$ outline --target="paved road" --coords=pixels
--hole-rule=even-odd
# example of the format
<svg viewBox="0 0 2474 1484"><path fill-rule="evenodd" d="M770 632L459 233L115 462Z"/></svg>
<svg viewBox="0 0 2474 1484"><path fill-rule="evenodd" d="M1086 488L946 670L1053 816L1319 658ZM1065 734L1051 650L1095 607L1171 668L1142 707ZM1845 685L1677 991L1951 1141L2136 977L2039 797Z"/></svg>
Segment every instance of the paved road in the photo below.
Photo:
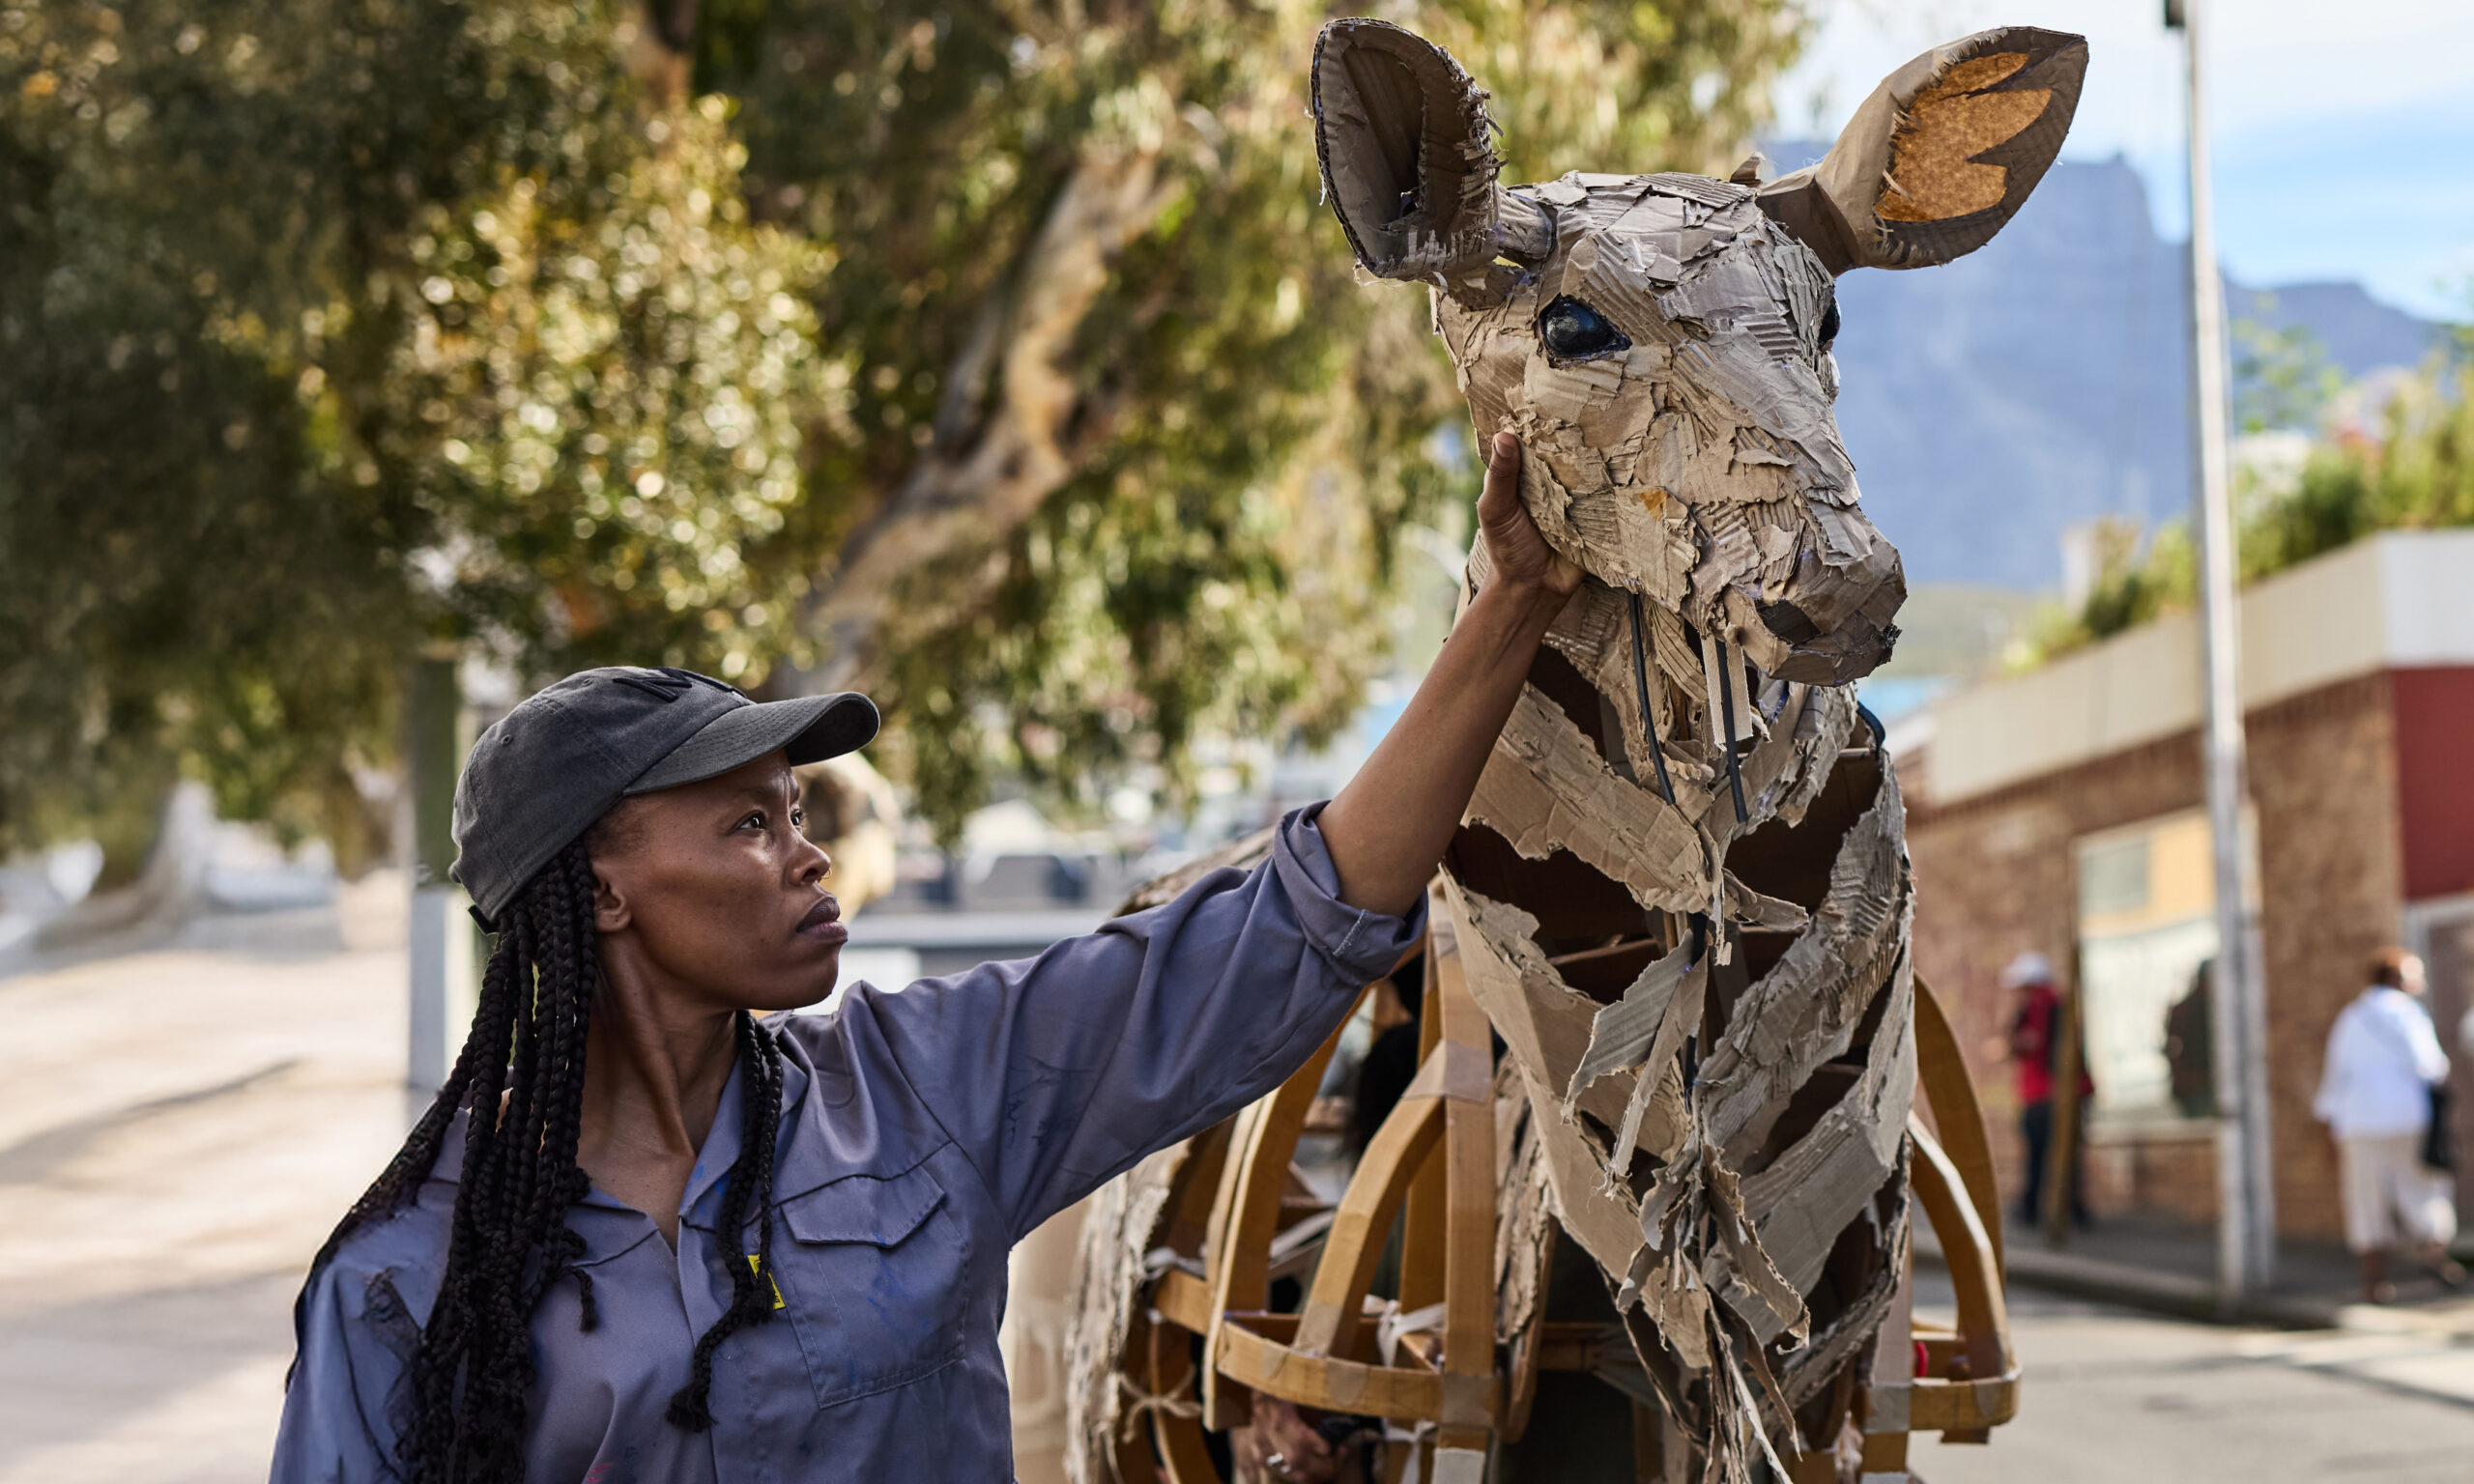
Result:
<svg viewBox="0 0 2474 1484"><path fill-rule="evenodd" d="M2019 1292L2012 1296L2013 1322L2028 1377L2022 1413L1983 1447L1918 1441L1910 1463L1928 1484L2118 1484L2125 1480L2170 1480L2176 1484L2463 1484L2474 1479L2474 1349L2423 1333L2276 1332L2201 1326Z"/></svg>

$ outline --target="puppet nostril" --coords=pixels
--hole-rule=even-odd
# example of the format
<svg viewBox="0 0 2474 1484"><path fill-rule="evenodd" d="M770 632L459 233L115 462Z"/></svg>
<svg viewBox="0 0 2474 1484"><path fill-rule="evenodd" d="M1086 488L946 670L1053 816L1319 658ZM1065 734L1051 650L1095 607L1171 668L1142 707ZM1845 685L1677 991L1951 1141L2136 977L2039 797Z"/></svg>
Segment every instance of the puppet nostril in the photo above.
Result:
<svg viewBox="0 0 2474 1484"><path fill-rule="evenodd" d="M1819 636L1820 630L1800 609L1791 602L1777 601L1757 604L1757 613L1765 627L1780 640L1792 645L1804 643Z"/></svg>

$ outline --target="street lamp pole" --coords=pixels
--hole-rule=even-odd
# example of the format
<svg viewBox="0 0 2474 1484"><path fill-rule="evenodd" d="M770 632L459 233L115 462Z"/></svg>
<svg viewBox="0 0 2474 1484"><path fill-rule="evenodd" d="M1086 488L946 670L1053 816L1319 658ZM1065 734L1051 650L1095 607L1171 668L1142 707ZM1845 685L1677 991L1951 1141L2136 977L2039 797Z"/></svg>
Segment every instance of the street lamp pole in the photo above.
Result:
<svg viewBox="0 0 2474 1484"><path fill-rule="evenodd" d="M2211 987L2219 1112L2219 1283L2227 1299L2260 1291L2273 1282L2275 1252L2264 1000L2256 942L2250 929L2241 824L2245 767L2233 532L2229 491L2225 303L2214 232L2201 16L2206 0L2166 0L2166 22L2183 33L2187 65L2193 392L2197 522L2200 537L2204 691L2203 756L2219 945Z"/></svg>
<svg viewBox="0 0 2474 1484"><path fill-rule="evenodd" d="M472 928L466 912L468 899L447 874L457 853L451 831L453 792L466 749L464 708L455 648L442 645L415 659L409 671L406 691L406 758L411 878L408 930L408 1051L405 1080L417 1100L424 1101L446 1082L477 991Z"/></svg>

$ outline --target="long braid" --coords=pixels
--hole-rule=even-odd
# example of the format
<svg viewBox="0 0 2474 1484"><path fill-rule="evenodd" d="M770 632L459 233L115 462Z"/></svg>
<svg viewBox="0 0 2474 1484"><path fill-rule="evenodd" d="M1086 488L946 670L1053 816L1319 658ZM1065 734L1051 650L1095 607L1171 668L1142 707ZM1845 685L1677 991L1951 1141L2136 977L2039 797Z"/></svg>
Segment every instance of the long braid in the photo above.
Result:
<svg viewBox="0 0 2474 1484"><path fill-rule="evenodd" d="M598 1326L590 1273L576 1265L586 1249L581 1236L552 1216L585 1198L590 1182L573 1159L580 1139L584 1064L592 996L586 995L559 1004L551 1037L550 1087L556 1091L545 1110L545 1134L538 1148L532 1224L550 1228L550 1243L535 1288L527 1300L527 1311L548 1288L563 1277L572 1276L579 1286L582 1328L590 1331ZM562 919L576 927L569 948L583 972L597 971L597 943L591 911L594 884L589 865L581 861L562 862L569 906Z"/></svg>
<svg viewBox="0 0 2474 1484"><path fill-rule="evenodd" d="M477 1067L466 1113L466 1145L440 1293L411 1369L417 1411L413 1427L402 1442L416 1480L515 1484L521 1477L522 1393L516 1393L510 1413L504 1356L513 1305L507 1268L509 1215L501 1176L509 1146L523 1144L525 1128L508 1128L503 1109L522 1106L511 1073L527 1065L521 1054L522 1031L536 1012L543 991L536 881L510 910L497 951L512 960L510 1011L503 1025L476 1016L473 1035L498 1050Z"/></svg>
<svg viewBox="0 0 2474 1484"><path fill-rule="evenodd" d="M503 914L470 1034L445 1085L386 1169L348 1212L316 1256L295 1308L298 1322L320 1274L351 1233L408 1206L433 1169L452 1118L464 1116L466 1142L439 1292L410 1368L414 1415L400 1444L408 1478L418 1484L523 1484L527 1402L533 1376L530 1318L548 1289L566 1276L578 1282L582 1328L595 1328L598 1316L581 1237L565 1225L566 1211L588 1193L590 1180L578 1165L587 1036L599 976L590 834L553 858ZM691 1382L671 1400L669 1420L692 1432L708 1428L712 1354L736 1329L772 1319L771 1189L783 1084L781 1053L771 1035L741 1012L735 1028L747 1080L742 1100L741 1159L727 1179L720 1237L733 1282L733 1303L696 1344ZM758 1232L753 1265L736 1249L751 1219Z"/></svg>
<svg viewBox="0 0 2474 1484"><path fill-rule="evenodd" d="M703 1432L714 1423L709 1408L712 1356L722 1342L744 1326L771 1321L776 1291L770 1255L773 1169L783 1084L780 1051L772 1037L744 1010L736 1016L741 1065L748 1078L743 1089L740 1157L727 1178L715 1237L733 1279L733 1302L696 1343L689 1383L673 1395L666 1413L669 1422L690 1432ZM757 1230L757 1253L750 1255L738 1249L752 1214Z"/></svg>
<svg viewBox="0 0 2474 1484"><path fill-rule="evenodd" d="M303 1323L312 1287L345 1240L363 1225L390 1215L410 1202L433 1167L451 1121L463 1105L477 1064L476 1048L487 1039L469 1034L445 1083L382 1173L349 1209L314 1256L295 1307L296 1329ZM511 997L513 970L508 956L494 953L485 969L475 1014L475 1029L492 1017L505 1018L500 1009Z"/></svg>

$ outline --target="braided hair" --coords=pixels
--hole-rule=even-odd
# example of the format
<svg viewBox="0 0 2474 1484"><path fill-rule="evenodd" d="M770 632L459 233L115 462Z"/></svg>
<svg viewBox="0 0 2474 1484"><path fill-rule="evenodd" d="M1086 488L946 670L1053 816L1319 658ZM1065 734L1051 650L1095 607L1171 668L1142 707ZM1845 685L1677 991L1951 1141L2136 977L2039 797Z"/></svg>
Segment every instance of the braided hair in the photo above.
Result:
<svg viewBox="0 0 2474 1484"><path fill-rule="evenodd" d="M398 1447L413 1484L523 1484L527 1395L533 1378L529 1321L548 1289L570 1277L578 1284L582 1329L594 1329L598 1317L582 1238L565 1225L566 1209L586 1196L590 1182L577 1163L588 1022L600 978L593 916L595 883L590 856L602 832L600 825L547 863L501 916L471 1031L446 1082L384 1171L352 1207L316 1255L295 1308L297 1327L322 1271L350 1234L409 1205L435 1163L452 1119L464 1115L466 1141L440 1289L411 1365L412 1418ZM710 1428L711 1356L732 1332L773 1318L770 1207L784 1065L772 1035L743 1010L736 1016L737 1054L746 1076L739 1161L727 1178L720 1229L727 1244L755 1221L758 1251L730 1264L733 1302L696 1343L691 1380L669 1403L668 1421L690 1432Z"/></svg>

